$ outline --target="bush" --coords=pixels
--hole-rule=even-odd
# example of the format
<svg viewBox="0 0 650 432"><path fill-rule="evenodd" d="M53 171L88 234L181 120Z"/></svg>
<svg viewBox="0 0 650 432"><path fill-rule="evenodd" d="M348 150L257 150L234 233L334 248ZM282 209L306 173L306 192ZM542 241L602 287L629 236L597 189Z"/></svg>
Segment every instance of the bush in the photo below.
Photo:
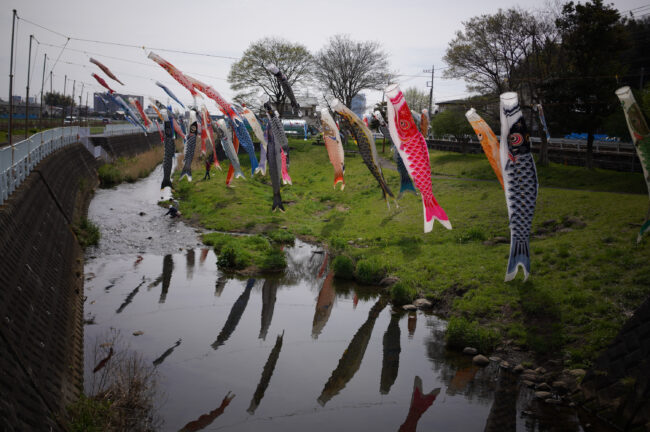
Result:
<svg viewBox="0 0 650 432"><path fill-rule="evenodd" d="M449 320L446 335L446 340L448 347L461 350L465 347L471 346L478 349L480 353L488 354L493 350L499 341L500 337L497 331L489 328L483 327L476 321L471 322L462 317L453 317Z"/></svg>
<svg viewBox="0 0 650 432"><path fill-rule="evenodd" d="M287 265L286 257L284 253L281 249L277 248L272 248L262 255L261 260L259 266L262 270L271 271L280 271L284 269Z"/></svg>
<svg viewBox="0 0 650 432"><path fill-rule="evenodd" d="M334 272L336 278L350 280L354 279L354 264L352 260L348 257L344 255L339 255L333 260L332 265Z"/></svg>
<svg viewBox="0 0 650 432"><path fill-rule="evenodd" d="M339 251L339 252L345 250L345 249L347 245L346 241L339 237L333 237L329 239L329 245L332 250Z"/></svg>
<svg viewBox="0 0 650 432"><path fill-rule="evenodd" d="M122 176L119 170L112 164L105 164L100 166L98 170L98 175L101 187L106 188L111 187L118 184L122 182Z"/></svg>
<svg viewBox="0 0 650 432"><path fill-rule="evenodd" d="M356 270L356 279L362 283L371 285L378 284L383 279L386 274L386 270L382 262L376 258L371 258L369 259L361 260L357 263Z"/></svg>
<svg viewBox="0 0 650 432"><path fill-rule="evenodd" d="M218 254L217 264L221 268L227 270L237 270L247 268L251 263L251 256L247 252L234 247L230 245L225 245Z"/></svg>
<svg viewBox="0 0 650 432"><path fill-rule="evenodd" d="M403 282L399 281L391 287L390 291L391 299L394 304L398 306L411 303L416 296L417 293L415 288L410 286Z"/></svg>
<svg viewBox="0 0 650 432"><path fill-rule="evenodd" d="M100 232L98 227L92 222L86 218L83 218L80 223L73 225L73 229L82 248L85 248L89 246L98 245L100 237Z"/></svg>
<svg viewBox="0 0 650 432"><path fill-rule="evenodd" d="M66 407L66 412L68 421L67 428L68 432L102 431L106 430L110 424L110 402L106 400L100 400L93 398L89 398L82 394L79 399L72 404Z"/></svg>

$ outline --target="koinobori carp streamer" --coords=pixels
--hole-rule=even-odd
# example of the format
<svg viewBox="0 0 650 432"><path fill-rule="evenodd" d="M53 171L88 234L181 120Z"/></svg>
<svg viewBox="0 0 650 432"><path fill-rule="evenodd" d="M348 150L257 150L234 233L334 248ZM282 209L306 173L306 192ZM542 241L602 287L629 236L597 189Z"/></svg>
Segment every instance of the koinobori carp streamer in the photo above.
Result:
<svg viewBox="0 0 650 432"><path fill-rule="evenodd" d="M384 178L383 173L379 164L379 159L372 134L360 118L342 103L338 100L334 100L332 104L332 109L341 115L341 118L346 122L348 127L352 132L356 141L364 163L375 178L382 190L383 196L388 206L388 196L394 198L393 194L386 182Z"/></svg>
<svg viewBox="0 0 650 432"><path fill-rule="evenodd" d="M433 194L431 176L431 172L428 149L424 138L415 123L403 94L398 85L394 84L387 87L385 93L388 100L387 109L389 132L410 176L421 194L423 204L424 226L424 233L429 232L433 229L434 220L438 220L447 230L452 228L446 213L438 203Z"/></svg>
<svg viewBox="0 0 650 432"><path fill-rule="evenodd" d="M345 168L344 161L344 153L337 126L327 108L323 108L321 111L321 123L325 145L330 161L334 169L334 181L333 186L336 187L337 183L341 182L341 190L345 188L344 173Z"/></svg>
<svg viewBox="0 0 650 432"><path fill-rule="evenodd" d="M112 89L110 87L103 78L94 73L90 74L97 80L97 82L108 90L110 94L113 94L115 91Z"/></svg>
<svg viewBox="0 0 650 432"><path fill-rule="evenodd" d="M285 74L273 63L269 63L264 67L275 76L278 82L282 88L284 92L289 99L295 114L302 118L302 112L293 92L292 88Z"/></svg>
<svg viewBox="0 0 650 432"><path fill-rule="evenodd" d="M122 85L124 85L105 65L95 59L91 57L89 60L92 63L96 65L109 77Z"/></svg>
<svg viewBox="0 0 650 432"><path fill-rule="evenodd" d="M476 134L480 142L486 156L502 187L504 187L501 162L500 157L500 146L497 137L489 126L478 114L474 108L470 108L465 115Z"/></svg>
<svg viewBox="0 0 650 432"><path fill-rule="evenodd" d="M184 108L186 107L183 104L168 87L157 81L156 82L155 84L165 91L165 93L180 105Z"/></svg>
<svg viewBox="0 0 650 432"><path fill-rule="evenodd" d="M616 94L621 102L631 136L636 149L637 154L642 166L643 173L649 193L650 195L650 130L642 112L635 100L631 90L628 86L617 89ZM644 233L650 232L650 208L637 237L637 242L640 242Z"/></svg>
<svg viewBox="0 0 650 432"><path fill-rule="evenodd" d="M529 238L535 209L538 190L538 182L536 168L531 151L531 147L529 135L519 103L517 94L513 92L507 92L500 95L501 138L500 147L500 161L503 172L504 187L508 211L511 240L509 258L505 281L513 280L521 266L526 280L530 273L530 255Z"/></svg>

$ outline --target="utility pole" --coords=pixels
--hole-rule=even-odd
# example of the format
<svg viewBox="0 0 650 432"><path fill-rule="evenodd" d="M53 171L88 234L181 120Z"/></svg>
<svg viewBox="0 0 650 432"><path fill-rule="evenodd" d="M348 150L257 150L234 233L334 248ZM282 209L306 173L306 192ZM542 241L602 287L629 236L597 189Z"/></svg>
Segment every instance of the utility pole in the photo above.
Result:
<svg viewBox="0 0 650 432"><path fill-rule="evenodd" d="M14 148L12 143L13 109L13 74L14 40L15 22L17 14L16 9L13 9L12 26L11 46L10 63L9 86L9 111L8 134L8 142L12 147L12 167L14 162Z"/></svg>
<svg viewBox="0 0 650 432"><path fill-rule="evenodd" d="M42 113L43 107L44 87L44 82L45 70L46 66L47 54L44 54L43 72L42 75L42 85L40 102L39 119L39 128L42 128Z"/></svg>
<svg viewBox="0 0 650 432"><path fill-rule="evenodd" d="M29 43L28 66L27 74L26 97L25 120L25 139L29 138L28 137L28 128L29 122L28 120L29 116L29 84L30 80L31 60L32 41L34 37L33 35L30 35Z"/></svg>
<svg viewBox="0 0 650 432"><path fill-rule="evenodd" d="M79 97L80 100L79 105L79 116L78 120L80 126L81 124L81 113L82 99L84 87L84 83L82 81L82 86Z"/></svg>
<svg viewBox="0 0 650 432"><path fill-rule="evenodd" d="M431 119L432 113L432 102L433 96L434 76L435 67L433 64L431 70L424 70L423 72L427 73L431 72L431 79L430 84L428 81L427 83L427 87L430 87L429 104L429 116Z"/></svg>
<svg viewBox="0 0 650 432"><path fill-rule="evenodd" d="M65 106L66 102L65 97L67 82L67 75L64 75L64 86L63 95L62 102L63 100L62 113L62 126L64 125L65 117L65 111L66 113Z"/></svg>

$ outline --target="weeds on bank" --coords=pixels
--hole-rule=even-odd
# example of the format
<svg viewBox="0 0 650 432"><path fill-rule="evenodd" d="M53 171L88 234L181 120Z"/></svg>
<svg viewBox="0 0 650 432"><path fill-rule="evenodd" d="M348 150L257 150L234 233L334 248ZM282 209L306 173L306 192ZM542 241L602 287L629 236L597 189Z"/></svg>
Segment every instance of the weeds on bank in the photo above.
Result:
<svg viewBox="0 0 650 432"><path fill-rule="evenodd" d="M621 173L552 164L549 168L539 167L540 187L531 240L532 275L526 284L520 278L507 284L503 282L509 251L509 228L503 191L497 181L467 181L459 177L495 178L484 155L464 155L431 151L432 169L455 177L433 179L433 193L447 213L454 228L449 232L436 223L432 233L423 234L421 198L407 193L389 210L375 181L358 155L346 154L345 190L332 189L333 171L324 147L291 139L290 172L294 185L281 188L286 213L271 213L272 193L269 177L250 177L250 166L245 155L241 159L246 178L233 180L233 188L224 187L227 162L222 162L223 172L213 172L212 180L174 183L182 212L208 229L265 235L279 230L326 244L335 256L332 265L337 277L352 278L365 283L376 283L386 275L400 279L390 290L394 303L406 303L421 295L442 306L449 317L467 321L540 354L564 355L570 365L586 365L614 336L626 318L650 293L650 239L635 245L636 234L647 210L647 196L626 193L646 188L641 174ZM384 168L384 175L392 191L399 190L399 175L394 171ZM546 186L609 190L627 194L557 189ZM200 166L194 173L197 178L204 173ZM390 153L379 152L382 157L391 159Z"/></svg>
<svg viewBox="0 0 650 432"><path fill-rule="evenodd" d="M79 243L84 249L89 246L94 246L98 244L100 239L100 232L98 226L88 219L84 218L78 223L73 225L72 227L79 242Z"/></svg>
<svg viewBox="0 0 650 432"><path fill-rule="evenodd" d="M154 401L157 394L157 372L151 363L146 361L138 354L132 351L125 345L119 332L114 330L96 341L93 351L89 353L96 366L87 385L88 395L83 395L74 403L67 407L64 421L69 431L122 431L126 430L153 431L158 429L162 422L156 412Z"/></svg>

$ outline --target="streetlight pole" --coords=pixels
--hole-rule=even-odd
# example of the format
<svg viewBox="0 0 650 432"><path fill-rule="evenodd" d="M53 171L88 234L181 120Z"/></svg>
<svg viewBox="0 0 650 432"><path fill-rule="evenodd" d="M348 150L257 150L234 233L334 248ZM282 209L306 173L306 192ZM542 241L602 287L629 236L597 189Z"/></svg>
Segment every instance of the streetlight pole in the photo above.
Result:
<svg viewBox="0 0 650 432"><path fill-rule="evenodd" d="M14 162L14 148L12 143L13 101L13 68L14 46L14 40L15 22L17 14L16 9L13 9L12 26L11 46L10 63L9 86L9 112L8 135L8 142L12 147L12 167Z"/></svg>
<svg viewBox="0 0 650 432"><path fill-rule="evenodd" d="M28 137L28 127L29 123L28 119L29 115L29 84L30 80L31 60L32 41L34 37L33 35L30 35L29 44L28 67L27 74L26 97L25 120L25 139L29 138Z"/></svg>
<svg viewBox="0 0 650 432"><path fill-rule="evenodd" d="M43 107L44 87L44 79L46 66L47 54L44 54L43 72L42 75L42 85L40 102L39 119L39 128L42 128L42 115Z"/></svg>

